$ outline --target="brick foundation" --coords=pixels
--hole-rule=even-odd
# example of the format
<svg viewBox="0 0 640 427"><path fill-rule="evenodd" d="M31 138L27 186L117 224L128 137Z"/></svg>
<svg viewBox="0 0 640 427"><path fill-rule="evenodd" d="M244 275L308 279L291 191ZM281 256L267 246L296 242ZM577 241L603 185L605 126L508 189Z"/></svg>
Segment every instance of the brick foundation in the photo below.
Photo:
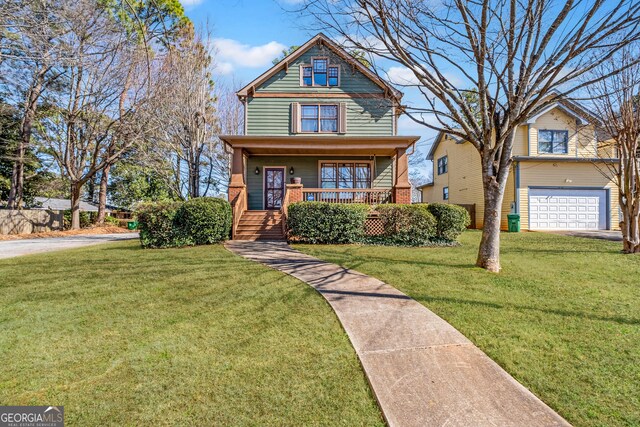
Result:
<svg viewBox="0 0 640 427"><path fill-rule="evenodd" d="M411 204L412 200L411 193L411 187L394 187L393 191L394 199L395 204Z"/></svg>
<svg viewBox="0 0 640 427"><path fill-rule="evenodd" d="M289 203L292 203L299 202L303 201L303 185L301 184L287 184L286 187L287 191L289 194Z"/></svg>

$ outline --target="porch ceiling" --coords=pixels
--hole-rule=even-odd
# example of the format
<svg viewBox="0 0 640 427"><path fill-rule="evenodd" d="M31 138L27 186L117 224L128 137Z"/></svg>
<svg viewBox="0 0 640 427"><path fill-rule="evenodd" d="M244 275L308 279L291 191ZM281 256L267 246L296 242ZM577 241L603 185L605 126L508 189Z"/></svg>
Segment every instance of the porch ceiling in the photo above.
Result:
<svg viewBox="0 0 640 427"><path fill-rule="evenodd" d="M248 155L372 155L391 156L395 155L397 149L405 149L411 146L418 140L420 136L352 136L318 135L274 136L230 135L219 137L233 148L242 148Z"/></svg>

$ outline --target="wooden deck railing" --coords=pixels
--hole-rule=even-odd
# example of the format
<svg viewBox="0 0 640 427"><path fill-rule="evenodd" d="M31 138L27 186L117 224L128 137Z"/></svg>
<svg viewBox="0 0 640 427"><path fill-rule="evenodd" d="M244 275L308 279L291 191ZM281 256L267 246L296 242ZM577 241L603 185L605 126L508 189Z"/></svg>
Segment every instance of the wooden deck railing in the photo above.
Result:
<svg viewBox="0 0 640 427"><path fill-rule="evenodd" d="M240 191L240 192L233 206L233 215L232 234L232 238L235 238L237 230L238 225L242 216L247 209L247 198L246 187Z"/></svg>
<svg viewBox="0 0 640 427"><path fill-rule="evenodd" d="M315 201L337 203L362 203L372 205L377 205L387 203L392 203L392 188L376 189L330 189L308 188L304 188L302 201L311 202Z"/></svg>

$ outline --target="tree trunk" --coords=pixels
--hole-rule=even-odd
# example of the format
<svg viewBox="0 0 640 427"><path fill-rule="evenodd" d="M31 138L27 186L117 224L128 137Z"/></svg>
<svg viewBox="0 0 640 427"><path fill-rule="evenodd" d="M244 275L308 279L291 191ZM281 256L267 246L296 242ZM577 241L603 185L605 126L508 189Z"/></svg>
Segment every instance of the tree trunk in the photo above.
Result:
<svg viewBox="0 0 640 427"><path fill-rule="evenodd" d="M28 91L24 107L24 114L21 122L20 131L20 140L16 152L12 173L11 186L8 201L8 209L21 209L24 195L24 166L26 149L30 146L33 121L36 115L37 103L42 91L47 68L41 68L36 75L35 80L32 86Z"/></svg>
<svg viewBox="0 0 640 427"><path fill-rule="evenodd" d="M485 179L484 190L484 221L481 241L480 243L476 265L489 271L494 272L499 272L501 268L500 263L500 243L501 213L504 194L504 187L502 190L496 181Z"/></svg>
<svg viewBox="0 0 640 427"><path fill-rule="evenodd" d="M500 136L499 128L495 128L491 134L486 135L486 140L481 154L484 203L484 219L483 230L476 265L491 272L499 272L501 268L500 261L500 236L503 199L512 161L511 152L515 134L515 130L511 130L505 134L501 149L492 148L492 142Z"/></svg>
<svg viewBox="0 0 640 427"><path fill-rule="evenodd" d="M71 218L72 216L71 225L71 229L80 229L80 202L82 185L76 182L71 184Z"/></svg>
<svg viewBox="0 0 640 427"><path fill-rule="evenodd" d="M22 205L24 182L24 144L22 138L18 143L15 154L15 157L13 163L11 180L7 206L8 209L21 209Z"/></svg>
<svg viewBox="0 0 640 427"><path fill-rule="evenodd" d="M106 214L107 189L109 176L111 165L107 164L104 168L101 175L100 185L99 192L99 199L97 221L97 225L104 225Z"/></svg>
<svg viewBox="0 0 640 427"><path fill-rule="evenodd" d="M620 224L623 238L623 252L629 254L636 254L640 253L640 216L633 213L638 210L638 201L630 202L628 198L626 206L621 203L620 205L623 218Z"/></svg>

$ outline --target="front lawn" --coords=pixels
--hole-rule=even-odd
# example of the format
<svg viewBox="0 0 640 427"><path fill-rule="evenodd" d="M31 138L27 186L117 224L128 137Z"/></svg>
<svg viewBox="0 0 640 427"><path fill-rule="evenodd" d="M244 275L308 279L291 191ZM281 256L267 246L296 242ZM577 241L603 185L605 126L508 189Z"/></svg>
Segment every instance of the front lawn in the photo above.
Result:
<svg viewBox="0 0 640 427"><path fill-rule="evenodd" d="M640 257L619 254L620 243L538 233L502 234L503 272L498 275L473 267L481 233L472 231L461 235L462 246L447 248L406 248L363 246L325 246L295 245L302 251L376 277L400 289L449 321L517 379L576 426L640 425Z"/></svg>
<svg viewBox="0 0 640 427"><path fill-rule="evenodd" d="M64 405L68 425L384 425L354 351L330 307L316 291L297 280L238 257L217 246L159 250L141 250L138 242L126 242L0 261L0 403L4 405Z"/></svg>

